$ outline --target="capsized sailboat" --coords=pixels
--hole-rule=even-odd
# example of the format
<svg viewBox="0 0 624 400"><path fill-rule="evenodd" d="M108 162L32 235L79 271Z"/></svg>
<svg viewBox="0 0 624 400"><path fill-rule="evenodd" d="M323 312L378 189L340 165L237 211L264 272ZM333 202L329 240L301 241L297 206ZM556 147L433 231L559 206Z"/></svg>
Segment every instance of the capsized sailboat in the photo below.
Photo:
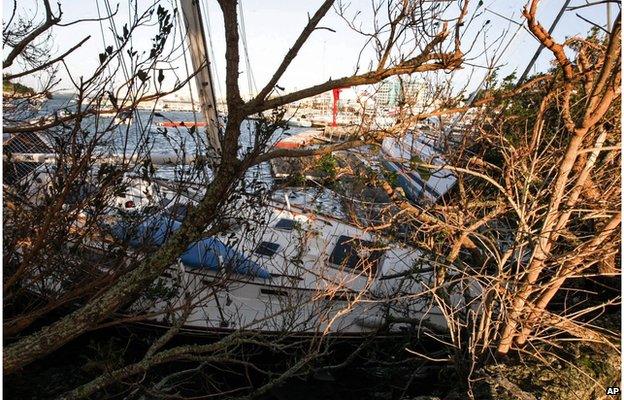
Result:
<svg viewBox="0 0 624 400"><path fill-rule="evenodd" d="M333 334L356 337L381 330L388 332L402 332L417 324L445 328L444 316L430 295L437 289L434 269L424 252L397 242L380 234L308 208L270 199L262 202L242 200L220 216L221 222L227 222L228 229L216 235L206 236L189 245L159 279L160 296L142 296L124 312L145 315L144 321L149 324L168 325L175 323L188 311L187 303L191 298L190 309L182 329L188 332L199 333L248 330L266 333L311 334ZM179 228L188 210L201 199L204 189L200 186L157 179L148 180L127 174L124 179L125 192L111 199L109 216L104 221L109 238L129 245L130 255L163 245L169 236ZM34 173L44 187L49 180L51 158L37 163L38 157L27 157L30 150L35 155L48 150L38 135L13 138L7 145L22 151L21 157L7 164L14 164L16 173L5 177L5 188L25 180L34 181ZM111 240L102 235L82 244L85 251L107 258ZM462 305L465 290L475 292L474 288L464 287L466 280L457 278L450 301ZM46 291L62 290L62 286L52 278L47 283ZM102 269L101 274L113 272Z"/></svg>
<svg viewBox="0 0 624 400"><path fill-rule="evenodd" d="M267 333L312 334L338 334L344 336L357 336L382 330L386 332L403 332L415 324L424 324L442 329L446 326L443 314L429 296L436 284L433 270L423 251L397 243L391 239L305 208L271 200L260 206L246 206L244 201L237 205L235 218L224 214L223 218L234 221L228 230L216 236L205 237L189 246L164 276L160 283L169 290L170 296L154 302L140 300L130 309L155 315L149 323L169 325L178 320L185 311L185 302L192 298L191 310L183 327L187 332L200 333L219 331L249 330ZM185 213L179 209L193 205L193 200L185 204L178 202L175 212L167 208L156 216L151 216L128 236L115 234L137 247L161 245L169 235L177 230ZM459 293L470 288L457 288L452 301L459 305L463 300ZM165 198L176 196L161 187L158 193ZM149 207L149 202L133 197L132 202ZM136 197L148 191L134 191ZM151 201L163 202L152 197Z"/></svg>

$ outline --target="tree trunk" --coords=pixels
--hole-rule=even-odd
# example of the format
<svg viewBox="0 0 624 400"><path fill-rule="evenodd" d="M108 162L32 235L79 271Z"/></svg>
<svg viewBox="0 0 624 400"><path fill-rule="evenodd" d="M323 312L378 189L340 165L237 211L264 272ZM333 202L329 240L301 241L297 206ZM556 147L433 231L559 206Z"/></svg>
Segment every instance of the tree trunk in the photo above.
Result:
<svg viewBox="0 0 624 400"><path fill-rule="evenodd" d="M198 206L190 212L179 231L172 235L166 243L138 267L122 276L116 283L102 294L92 299L83 307L52 324L6 347L3 354L4 374L14 373L30 363L54 351L75 338L97 326L99 322L107 318L121 306L132 300L175 261L188 245L199 238L205 227L215 220L219 206L227 197L228 192L239 175L234 162L222 164L214 180L210 185L206 194Z"/></svg>

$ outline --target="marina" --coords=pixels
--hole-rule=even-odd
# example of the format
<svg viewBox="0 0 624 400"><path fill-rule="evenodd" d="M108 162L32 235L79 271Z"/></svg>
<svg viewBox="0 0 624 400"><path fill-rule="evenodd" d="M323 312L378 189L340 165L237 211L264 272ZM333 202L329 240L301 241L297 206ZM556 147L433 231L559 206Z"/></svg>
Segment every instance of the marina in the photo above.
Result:
<svg viewBox="0 0 624 400"><path fill-rule="evenodd" d="M434 283L430 272L419 277L422 286L414 285L409 271L431 270L419 250L395 244L341 220L335 216L345 215L339 196L330 192L329 199L300 203L290 204L291 192L280 199L278 191L264 207L265 212L255 208L245 211L244 201L234 217L222 216L235 222L223 237L204 238L188 248L166 274L165 284L175 290L181 290L172 302L182 302L184 292L195 294L195 308L183 329L190 332L245 328L255 331L357 335L374 332L383 327L391 332L407 332L410 324L387 324L394 318L419 321L423 318L440 329L444 329L443 317L425 302L421 304L411 298ZM137 230L138 236L130 238L116 232L119 239L130 240L130 246L139 247L163 243L177 228L187 213L179 211L194 205L201 196L200 187L182 196L174 190L176 183L165 180L146 181L130 177L128 192L112 201L109 220L126 220L118 212L135 214L140 219L123 229L130 232ZM6 141L5 145L17 159L29 159L36 162L17 175L8 175L5 184L17 185L36 174L45 186L47 168L55 162L43 137L33 136L36 145L30 145L19 136ZM304 130L275 143L276 148L298 148L323 142L317 139L318 130ZM228 291L218 294L201 289L212 282L227 282ZM363 168L360 159L342 151L343 160L350 159L350 170ZM97 248L114 241L105 230L98 236L109 237L102 245L91 244L88 251L105 254ZM168 306L156 304L143 312L161 314ZM274 179L284 179L277 171L279 165L274 160L271 164ZM348 314L338 317L342 308L351 302L355 303ZM160 324L175 320L175 313L163 319L157 318L153 321ZM241 272L240 264L252 265L255 273ZM169 164L176 158L171 154L171 161L154 157L151 162ZM319 202L330 214L319 213ZM28 162L11 167L21 171ZM151 213L162 208L155 217L144 212L149 209ZM59 284L50 280L48 291ZM253 226L243 222L251 219L256 215ZM354 193L346 191L342 197L353 197ZM325 171L325 179L334 173ZM402 304L401 296L409 300ZM229 251L237 256L228 257ZM317 175L310 179L323 179Z"/></svg>

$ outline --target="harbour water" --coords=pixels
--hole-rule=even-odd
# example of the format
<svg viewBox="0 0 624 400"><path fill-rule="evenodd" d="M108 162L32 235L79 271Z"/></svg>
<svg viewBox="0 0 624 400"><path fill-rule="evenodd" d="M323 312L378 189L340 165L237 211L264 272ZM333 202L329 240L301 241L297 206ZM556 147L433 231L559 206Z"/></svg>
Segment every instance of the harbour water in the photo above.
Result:
<svg viewBox="0 0 624 400"><path fill-rule="evenodd" d="M132 154L138 147L152 155L162 154L193 155L200 156L206 154L206 139L201 128L194 129L185 127L167 128L158 126L157 122L174 121L202 121L202 116L196 113L180 111L152 112L148 110L137 110L127 124L120 124L99 142L99 147L102 154ZM273 191L273 199L284 202L286 196L291 204L298 205L339 218L346 217L337 195L332 191L320 185L301 187L292 187L276 188L268 161L248 169L245 178L247 183ZM188 165L176 164L178 165L155 165L155 176L159 178L196 182L210 179L210 169L202 169L203 176L193 176ZM71 112L75 107L72 96L58 95L46 102L39 111L39 116L48 116L52 110L66 109ZM245 120L241 127L241 134L239 139L241 156L253 146L257 121ZM84 120L82 127L92 133L101 132L107 125L112 123L114 116L101 116ZM271 138L270 143L274 143L286 137L295 135L310 128L289 127L276 130Z"/></svg>

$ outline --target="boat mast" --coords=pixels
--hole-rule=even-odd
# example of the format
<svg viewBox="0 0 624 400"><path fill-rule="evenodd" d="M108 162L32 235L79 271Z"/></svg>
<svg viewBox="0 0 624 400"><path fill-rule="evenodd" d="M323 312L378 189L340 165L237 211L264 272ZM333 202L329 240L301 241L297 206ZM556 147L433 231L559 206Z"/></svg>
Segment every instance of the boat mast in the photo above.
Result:
<svg viewBox="0 0 624 400"><path fill-rule="evenodd" d="M217 155L221 155L221 149L219 137L219 125L216 100L208 55L205 33L202 21L199 3L197 0L180 0L180 6L186 29L193 71L197 71L195 77L195 81L200 103L201 110L207 122L207 134L209 146L216 151Z"/></svg>

